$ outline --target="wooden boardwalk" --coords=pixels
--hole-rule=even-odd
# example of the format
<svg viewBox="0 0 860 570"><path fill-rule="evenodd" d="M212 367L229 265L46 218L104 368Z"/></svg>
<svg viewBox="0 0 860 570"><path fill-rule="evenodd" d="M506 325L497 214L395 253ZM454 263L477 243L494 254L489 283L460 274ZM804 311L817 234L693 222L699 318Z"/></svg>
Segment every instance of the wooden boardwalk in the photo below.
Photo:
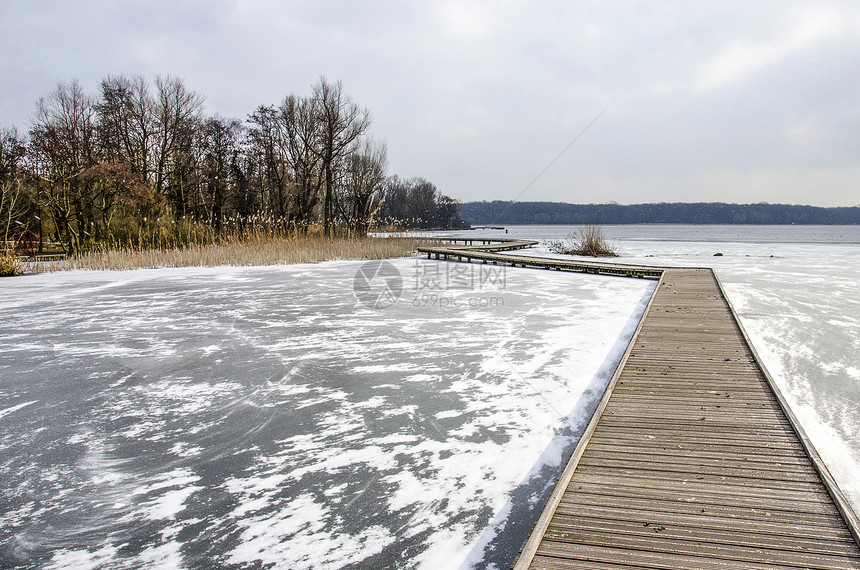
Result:
<svg viewBox="0 0 860 570"><path fill-rule="evenodd" d="M711 270L703 269L666 270L628 351L514 567L519 568L701 568L860 568L857 521L747 341Z"/></svg>
<svg viewBox="0 0 860 570"><path fill-rule="evenodd" d="M501 251L511 251L528 247L539 242L524 240L496 240L502 243L493 243L493 240L476 240L450 240L466 242L470 245L457 246L419 247L418 251L426 254L430 258L471 262L475 260L485 263L504 264L516 267L549 269L554 270L620 276L659 279L663 272L662 268L635 265L577 260L563 260L530 256L495 253ZM471 245L474 241L481 241L481 245Z"/></svg>

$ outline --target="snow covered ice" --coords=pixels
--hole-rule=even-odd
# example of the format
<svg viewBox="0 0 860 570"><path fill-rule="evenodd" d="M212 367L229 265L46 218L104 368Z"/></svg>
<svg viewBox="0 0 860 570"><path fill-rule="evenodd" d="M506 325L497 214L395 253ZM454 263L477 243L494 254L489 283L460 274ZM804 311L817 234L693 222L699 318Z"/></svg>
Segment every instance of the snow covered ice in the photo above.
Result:
<svg viewBox="0 0 860 570"><path fill-rule="evenodd" d="M402 277L402 297L384 309L367 308L352 292L359 261L280 267L83 272L30 276L0 282L0 565L91 568L255 567L273 563L283 568L504 566L520 543L553 476L602 390L654 286L650 281L506 268L504 275L458 287L446 282L470 277L443 268L473 266L413 258L392 261ZM658 228L608 228L626 263L714 267L756 348L855 510L860 502L860 291L857 287L860 247L854 237L846 243L787 243L796 232L832 234L833 228L670 228L673 237L631 238ZM566 229L512 228L509 237L562 238ZM730 231L741 237L714 240L708 233ZM424 286L436 276L445 282L442 292Z"/></svg>
<svg viewBox="0 0 860 570"><path fill-rule="evenodd" d="M191 567L452 567L511 562L563 459L569 453L628 342L655 284L651 281L506 268L493 269L412 258L391 261L402 277L403 293L393 305L375 309L357 301L352 285L362 261L258 268L169 269L122 272L75 272L21 277L0 282L0 499L0 565L82 568Z"/></svg>

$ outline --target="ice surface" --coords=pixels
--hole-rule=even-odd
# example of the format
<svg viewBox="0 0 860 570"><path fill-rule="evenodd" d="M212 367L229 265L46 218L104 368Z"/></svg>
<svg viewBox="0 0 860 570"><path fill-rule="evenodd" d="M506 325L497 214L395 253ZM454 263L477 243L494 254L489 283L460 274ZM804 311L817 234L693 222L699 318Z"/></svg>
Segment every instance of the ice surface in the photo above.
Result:
<svg viewBox="0 0 860 570"><path fill-rule="evenodd" d="M553 478L601 394L654 287L649 281L437 262L417 258L393 261L404 286L398 301L384 308L367 307L352 292L359 261L278 267L148 270L125 272L75 272L8 279L0 282L0 482L0 567L18 564L90 568L251 566L271 564L290 568L504 566L515 554Z"/></svg>

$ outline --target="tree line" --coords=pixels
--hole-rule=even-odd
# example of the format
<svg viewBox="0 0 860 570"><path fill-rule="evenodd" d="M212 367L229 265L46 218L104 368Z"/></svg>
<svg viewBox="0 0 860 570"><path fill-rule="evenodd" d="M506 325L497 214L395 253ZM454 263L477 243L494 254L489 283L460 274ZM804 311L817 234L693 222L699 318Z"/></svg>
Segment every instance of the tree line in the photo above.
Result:
<svg viewBox="0 0 860 570"><path fill-rule="evenodd" d="M461 207L462 218L468 223L477 225L500 224L556 224L573 225L596 224L763 224L800 224L845 225L860 224L860 207L821 207L763 203L753 204L701 203L658 203L627 205L613 204L577 204L546 202L483 201L485 202L464 202Z"/></svg>
<svg viewBox="0 0 860 570"><path fill-rule="evenodd" d="M69 253L99 247L161 247L215 240L218 236L259 234L278 235L307 234L313 227L326 236L365 236L371 227L462 227L458 202L442 194L431 182L420 178L404 179L388 174L387 147L370 136L371 114L351 100L341 83L320 78L307 96L288 95L277 105L260 105L243 121L205 114L203 96L188 88L182 79L157 76L152 84L143 77L118 76L104 77L95 96L85 92L78 80L59 84L55 90L38 101L34 118L26 134L10 127L0 130L0 228L5 242L55 240Z"/></svg>

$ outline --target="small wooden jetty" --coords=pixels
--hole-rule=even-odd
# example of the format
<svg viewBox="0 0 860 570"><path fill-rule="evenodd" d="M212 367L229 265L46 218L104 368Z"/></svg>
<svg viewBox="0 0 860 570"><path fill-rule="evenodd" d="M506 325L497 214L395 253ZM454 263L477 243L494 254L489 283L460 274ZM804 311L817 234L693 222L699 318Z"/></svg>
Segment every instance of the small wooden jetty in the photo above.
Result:
<svg viewBox="0 0 860 570"><path fill-rule="evenodd" d="M522 549L513 568L565 569L572 568L726 569L801 568L860 569L860 523L755 352L712 270L649 268L661 279L641 322L598 407ZM522 256L502 256L513 265L647 277L646 268L608 265L608 272L594 269L600 263L574 262L584 269L575 269L558 260L543 259L541 265L521 261ZM423 251L438 258L500 262L485 248L460 249L454 246Z"/></svg>
<svg viewBox="0 0 860 570"><path fill-rule="evenodd" d="M562 260L532 256L504 254L496 252L523 249L537 244L539 242L524 240L465 239L467 240L452 240L455 244L438 247L419 247L418 252L427 254L429 258L470 262L476 260L483 263L504 264L514 267L536 268L575 272L658 279L662 274L661 268L613 263L604 263L585 261ZM464 242L464 246L456 246L456 242Z"/></svg>

